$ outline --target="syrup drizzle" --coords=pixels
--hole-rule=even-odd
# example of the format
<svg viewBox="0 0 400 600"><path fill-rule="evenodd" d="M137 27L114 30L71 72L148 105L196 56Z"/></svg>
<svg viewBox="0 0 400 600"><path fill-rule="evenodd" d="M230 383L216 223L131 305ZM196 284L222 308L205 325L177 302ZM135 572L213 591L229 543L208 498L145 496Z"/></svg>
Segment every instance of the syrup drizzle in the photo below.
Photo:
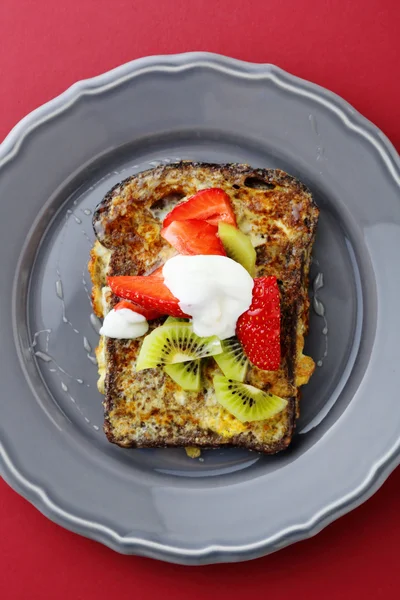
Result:
<svg viewBox="0 0 400 600"><path fill-rule="evenodd" d="M318 272L313 282L312 289L313 289L312 304L313 309L316 314L323 319L324 326L321 331L325 339L325 347L324 352L321 358L316 363L318 367L322 367L324 361L328 354L328 323L327 321L325 307L318 295L319 290L324 287L324 278L322 272Z"/></svg>

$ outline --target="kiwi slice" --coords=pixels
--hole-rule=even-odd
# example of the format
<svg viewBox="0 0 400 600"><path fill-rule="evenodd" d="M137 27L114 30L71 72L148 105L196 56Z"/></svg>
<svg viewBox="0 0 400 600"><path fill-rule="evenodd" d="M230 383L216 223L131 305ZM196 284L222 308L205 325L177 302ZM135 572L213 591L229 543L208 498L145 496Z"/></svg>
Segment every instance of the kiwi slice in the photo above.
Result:
<svg viewBox="0 0 400 600"><path fill-rule="evenodd" d="M218 227L218 233L228 257L241 264L249 273L253 278L255 275L256 252L248 236L234 226L224 222L219 222Z"/></svg>
<svg viewBox="0 0 400 600"><path fill-rule="evenodd" d="M216 375L213 380L217 401L227 410L242 422L248 422L264 420L271 418L283 410L287 404L286 400L250 385L235 381L222 376Z"/></svg>
<svg viewBox="0 0 400 600"><path fill-rule="evenodd" d="M201 386L201 365L200 367L201 359L191 361L167 365L164 368L165 372L184 390L191 391L199 391Z"/></svg>
<svg viewBox="0 0 400 600"><path fill-rule="evenodd" d="M232 337L221 341L222 353L214 357L219 367L227 378L242 382L244 380L249 364L248 360L237 337Z"/></svg>
<svg viewBox="0 0 400 600"><path fill-rule="evenodd" d="M136 368L137 371L150 368L161 367L168 364L172 364L190 361L207 356L212 356L222 352L221 344L219 340L216 336L200 337L194 333L191 325L186 323L171 323L156 328L148 335L144 339L137 359Z"/></svg>
<svg viewBox="0 0 400 600"><path fill-rule="evenodd" d="M190 324L190 323L189 319L176 317L168 316L163 325L168 325L174 323L183 323Z"/></svg>

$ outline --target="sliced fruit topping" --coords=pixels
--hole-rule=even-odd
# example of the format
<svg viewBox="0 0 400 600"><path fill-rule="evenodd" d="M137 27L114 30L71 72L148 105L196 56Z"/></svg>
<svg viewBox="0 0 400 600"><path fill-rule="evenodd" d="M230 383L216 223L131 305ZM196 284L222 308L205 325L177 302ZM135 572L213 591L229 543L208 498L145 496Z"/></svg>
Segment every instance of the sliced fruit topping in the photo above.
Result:
<svg viewBox="0 0 400 600"><path fill-rule="evenodd" d="M179 306L179 302L164 284L162 278L147 276L116 276L107 278L108 284L115 295L121 298L131 301L147 310L154 310L160 313L178 317L183 317L187 316L182 311Z"/></svg>
<svg viewBox="0 0 400 600"><path fill-rule="evenodd" d="M164 368L165 372L184 390L191 391L199 391L201 386L201 359L192 361L166 365Z"/></svg>
<svg viewBox="0 0 400 600"><path fill-rule="evenodd" d="M202 338L198 336L193 332L192 327L186 324L173 323L161 326L153 330L150 334L146 336L141 347L137 361L136 368L137 371L149 368L161 367L165 365L186 362L221 353L222 349L219 339L215 336Z"/></svg>
<svg viewBox="0 0 400 600"><path fill-rule="evenodd" d="M278 371L280 364L280 296L276 276L255 278L254 283L252 303L248 310L239 317L236 328L236 334L243 347L244 351L251 363L263 370Z"/></svg>
<svg viewBox="0 0 400 600"><path fill-rule="evenodd" d="M161 265L149 274L146 276L154 278L159 278L163 279L163 266L165 265Z"/></svg>
<svg viewBox="0 0 400 600"><path fill-rule="evenodd" d="M173 323L176 323L190 325L191 323L189 319L176 317L168 316L168 317L163 324L164 325L169 325Z"/></svg>
<svg viewBox="0 0 400 600"><path fill-rule="evenodd" d="M287 404L287 400L261 390L253 386L232 380L222 376L216 375L213 380L214 384L217 401L227 410L242 422L247 422L265 420L274 416L283 410Z"/></svg>
<svg viewBox="0 0 400 600"><path fill-rule="evenodd" d="M169 242L180 254L187 255L221 255L225 256L226 253L220 240L217 236L217 227L206 222L197 220L185 220L183 221L174 221L161 231L161 236Z"/></svg>
<svg viewBox="0 0 400 600"><path fill-rule="evenodd" d="M145 317L147 321L153 320L164 315L156 310L143 308L142 306L126 300L122 300L114 306L114 310L127 309L131 310Z"/></svg>
<svg viewBox="0 0 400 600"><path fill-rule="evenodd" d="M221 220L236 226L236 222L228 194L219 188L208 188L200 191L186 201L176 206L167 216L164 221L163 226L166 227L174 221L179 221L191 219L206 221L216 227Z"/></svg>
<svg viewBox="0 0 400 600"><path fill-rule="evenodd" d="M253 278L255 274L256 252L249 237L237 228L227 223L220 222L218 226L218 233L228 257L234 260L243 266Z"/></svg>
<svg viewBox="0 0 400 600"><path fill-rule="evenodd" d="M225 340L221 341L222 353L214 357L219 367L226 377L239 381L243 381L245 377L248 368L249 362L238 339L234 336Z"/></svg>

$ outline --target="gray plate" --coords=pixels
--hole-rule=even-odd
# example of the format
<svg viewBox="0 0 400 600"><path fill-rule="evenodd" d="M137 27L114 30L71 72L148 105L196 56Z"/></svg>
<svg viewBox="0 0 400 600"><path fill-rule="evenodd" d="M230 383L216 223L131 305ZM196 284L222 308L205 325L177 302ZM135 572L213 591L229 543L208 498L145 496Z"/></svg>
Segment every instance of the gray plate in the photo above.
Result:
<svg viewBox="0 0 400 600"><path fill-rule="evenodd" d="M102 542L119 551L190 564L243 560L259 556L311 535L370 496L399 462L400 416L398 393L399 278L397 264L400 251L400 176L398 155L384 135L338 96L272 66L245 63L215 55L196 53L141 59L74 86L24 119L0 146L0 256L3 281L0 292L2 356L1 373L0 463L4 479L50 518L72 530ZM101 429L102 409L92 351L98 339L90 320L86 266L92 240L91 211L110 187L129 175L158 164L183 159L249 163L255 167L279 167L301 178L312 190L322 211L314 255L313 278L322 272L325 285L316 292L325 309L325 318L313 313L307 349L320 365L304 393L298 432L289 451L272 458L237 450L206 451L200 460L189 460L181 450L123 450L108 443Z"/></svg>

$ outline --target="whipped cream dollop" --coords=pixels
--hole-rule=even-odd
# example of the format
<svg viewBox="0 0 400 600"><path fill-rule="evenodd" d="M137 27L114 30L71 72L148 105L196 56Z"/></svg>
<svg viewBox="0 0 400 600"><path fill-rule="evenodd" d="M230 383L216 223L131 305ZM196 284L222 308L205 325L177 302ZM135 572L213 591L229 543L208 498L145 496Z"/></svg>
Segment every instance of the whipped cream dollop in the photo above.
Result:
<svg viewBox="0 0 400 600"><path fill-rule="evenodd" d="M133 339L142 336L147 333L149 326L147 320L141 315L127 308L123 308L116 310L113 309L105 315L103 324L100 330L100 334L111 338L120 339Z"/></svg>
<svg viewBox="0 0 400 600"><path fill-rule="evenodd" d="M237 321L240 315L248 309L252 301L253 279L243 266L228 257L213 255L204 255L184 256L178 255L168 260L163 267L164 282L173 295L178 299L181 310L192 317L193 323L193 331L203 338L214 334L223 340L234 335Z"/></svg>

